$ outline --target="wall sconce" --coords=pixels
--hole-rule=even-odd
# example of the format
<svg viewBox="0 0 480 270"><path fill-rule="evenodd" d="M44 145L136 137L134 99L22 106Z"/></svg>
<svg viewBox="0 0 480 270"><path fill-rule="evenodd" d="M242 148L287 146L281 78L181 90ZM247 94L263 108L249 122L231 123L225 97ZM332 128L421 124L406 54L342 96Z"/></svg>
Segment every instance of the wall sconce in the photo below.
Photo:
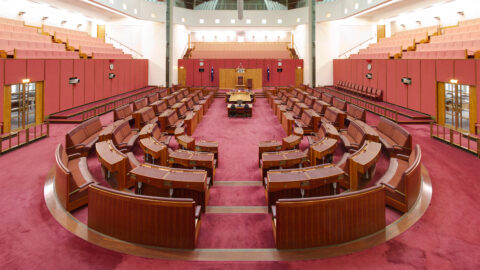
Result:
<svg viewBox="0 0 480 270"><path fill-rule="evenodd" d="M437 16L433 18L436 19L438 21L440 21L440 17Z"/></svg>
<svg viewBox="0 0 480 270"><path fill-rule="evenodd" d="M421 21L416 21L417 24L421 25Z"/></svg>
<svg viewBox="0 0 480 270"><path fill-rule="evenodd" d="M402 83L406 85L411 85L412 81L412 79L407 77L403 77L401 80Z"/></svg>
<svg viewBox="0 0 480 270"><path fill-rule="evenodd" d="M457 12L460 16L464 16L464 12L463 11L459 11Z"/></svg>
<svg viewBox="0 0 480 270"><path fill-rule="evenodd" d="M113 79L117 76L113 73L109 73L109 77L108 75L109 79Z"/></svg>
<svg viewBox="0 0 480 270"><path fill-rule="evenodd" d="M45 16L46 17L42 17L42 21L46 21L49 17Z"/></svg>
<svg viewBox="0 0 480 270"><path fill-rule="evenodd" d="M401 24L399 25L403 28L405 28L405 24Z"/></svg>
<svg viewBox="0 0 480 270"><path fill-rule="evenodd" d="M64 20L64 21L61 22L62 25L66 24L68 22Z"/></svg>
<svg viewBox="0 0 480 270"><path fill-rule="evenodd" d="M80 83L80 79L79 79L76 77L73 77L69 78L69 84L76 84Z"/></svg>
<svg viewBox="0 0 480 270"><path fill-rule="evenodd" d="M81 24L79 24L78 23L77 28L79 28L83 25Z"/></svg>
<svg viewBox="0 0 480 270"><path fill-rule="evenodd" d="M22 83L30 83L30 79L28 78L24 79L23 78Z"/></svg>
<svg viewBox="0 0 480 270"><path fill-rule="evenodd" d="M459 83L458 82L458 80L456 79L452 79L451 78L450 83L455 84Z"/></svg>
<svg viewBox="0 0 480 270"><path fill-rule="evenodd" d="M366 76L367 79L372 79L373 76L372 73L367 73Z"/></svg>
<svg viewBox="0 0 480 270"><path fill-rule="evenodd" d="M184 66L180 66L180 69L184 69Z"/></svg>
<svg viewBox="0 0 480 270"><path fill-rule="evenodd" d="M20 11L18 14L18 16L22 16L27 13L23 11Z"/></svg>

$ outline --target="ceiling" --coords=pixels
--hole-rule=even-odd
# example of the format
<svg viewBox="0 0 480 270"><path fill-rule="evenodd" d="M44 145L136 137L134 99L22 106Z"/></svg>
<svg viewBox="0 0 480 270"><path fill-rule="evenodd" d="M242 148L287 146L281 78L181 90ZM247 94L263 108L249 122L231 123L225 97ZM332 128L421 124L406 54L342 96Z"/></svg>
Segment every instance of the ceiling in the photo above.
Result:
<svg viewBox="0 0 480 270"><path fill-rule="evenodd" d="M111 12L105 9L92 5L81 0L29 0L32 2L48 4L53 7L70 11L74 12L78 12L82 14L87 17L94 19L110 20L123 18L125 17L115 12Z"/></svg>
<svg viewBox="0 0 480 270"><path fill-rule="evenodd" d="M371 20L375 20L386 19L397 16L402 13L406 13L410 12L414 10L426 8L431 6L435 4L451 2L453 0L420 0L422 1L416 0L398 0L388 5L381 8L377 9L372 8L373 10L364 14L355 17L359 18Z"/></svg>

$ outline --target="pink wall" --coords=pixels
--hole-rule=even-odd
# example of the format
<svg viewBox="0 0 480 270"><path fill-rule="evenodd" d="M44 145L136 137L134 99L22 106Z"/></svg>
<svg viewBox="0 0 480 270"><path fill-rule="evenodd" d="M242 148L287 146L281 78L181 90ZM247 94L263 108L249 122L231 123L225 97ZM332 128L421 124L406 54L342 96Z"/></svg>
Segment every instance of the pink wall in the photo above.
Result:
<svg viewBox="0 0 480 270"><path fill-rule="evenodd" d="M187 86L219 86L219 69L226 68L236 68L241 63L244 68L262 68L262 86L280 86L295 85L295 71L298 66L303 67L303 60L299 59L281 59L283 71L281 73L277 72L278 60L274 59L207 59L203 60L205 70L203 73L198 71L200 67L200 59L178 59L178 66L186 68L186 82ZM212 65L214 69L214 79L212 83L210 75ZM267 67L270 67L270 80L267 82Z"/></svg>
<svg viewBox="0 0 480 270"><path fill-rule="evenodd" d="M75 60L45 60L41 59L29 60L9 59L4 60L0 60L0 86L12 84L21 83L22 79L28 78L32 81L45 81L44 100L45 116L54 113L71 108L143 87L148 85L148 60L113 60L114 70L109 69L110 60L97 60L89 59L85 60L81 59ZM0 121L3 121L3 103L4 93L0 94ZM76 85L72 85L67 82L70 77L79 77L80 83ZM116 73L116 78L112 80L108 79L108 72Z"/></svg>
<svg viewBox="0 0 480 270"><path fill-rule="evenodd" d="M372 87L382 89L384 93L384 101L436 116L437 106L436 86L437 82L448 82L452 79L457 79L459 84L463 84L475 86L480 84L480 60L432 60L428 59L400 60L371 60L373 70L369 71L366 68L369 61L365 60L351 59L337 59L333 61L334 82L346 81L368 85ZM400 82L402 77L410 77L412 80L412 84L408 86ZM365 79L365 74L371 72L373 77L371 80ZM477 89L477 104L480 104L480 95ZM478 115L477 119L480 119L480 110L477 110Z"/></svg>

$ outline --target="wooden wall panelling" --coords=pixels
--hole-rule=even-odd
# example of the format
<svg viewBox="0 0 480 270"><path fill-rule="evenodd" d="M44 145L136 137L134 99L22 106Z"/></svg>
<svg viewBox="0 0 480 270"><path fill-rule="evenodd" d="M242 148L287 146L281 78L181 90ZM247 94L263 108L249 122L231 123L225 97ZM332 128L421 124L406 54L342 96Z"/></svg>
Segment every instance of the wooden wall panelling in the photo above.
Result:
<svg viewBox="0 0 480 270"><path fill-rule="evenodd" d="M121 94L122 92L120 89L120 82L122 75L121 71L121 67L122 65L120 61L117 60L113 62L114 66L114 69L112 70L109 69L107 65L107 70L109 73L113 73L117 76L115 78L110 80L111 82L111 92L110 96L113 96Z"/></svg>
<svg viewBox="0 0 480 270"><path fill-rule="evenodd" d="M27 60L26 66L27 70L26 78L30 78L31 82L35 82L44 81L45 79L45 60L41 59L30 59L32 60Z"/></svg>
<svg viewBox="0 0 480 270"><path fill-rule="evenodd" d="M469 85L475 85L476 83L476 65L475 61L469 60L454 60L454 78L458 80L458 84Z"/></svg>
<svg viewBox="0 0 480 270"><path fill-rule="evenodd" d="M196 59L194 59L193 68L193 72L194 76L193 86L201 86L201 75L199 71L200 65L200 60Z"/></svg>
<svg viewBox="0 0 480 270"><path fill-rule="evenodd" d="M103 60L99 59L100 60L94 60L95 62L95 92L94 90L95 96L95 100L97 101L102 99L105 97L103 89L104 80L103 76L104 78Z"/></svg>
<svg viewBox="0 0 480 270"><path fill-rule="evenodd" d="M396 84L395 93L395 98L393 103L403 107L408 107L408 86L406 85L401 82L401 78L406 77L408 77L408 60L392 60L396 62L396 67L395 86Z"/></svg>
<svg viewBox="0 0 480 270"><path fill-rule="evenodd" d="M143 59L142 61L144 66L143 83L144 84L140 87L145 87L149 85L149 63L148 59Z"/></svg>
<svg viewBox="0 0 480 270"><path fill-rule="evenodd" d="M408 75L412 80L412 84L408 86L407 90L408 92L408 108L418 111L420 111L421 105L421 80L422 82L420 66L420 60L408 60Z"/></svg>
<svg viewBox="0 0 480 270"><path fill-rule="evenodd" d="M85 104L85 64L86 60L82 59L76 59L73 63L73 76L78 78L81 81L77 84L73 85L73 105L74 107L79 106Z"/></svg>
<svg viewBox="0 0 480 270"><path fill-rule="evenodd" d="M200 73L201 77L201 86L212 86L210 73L211 71L211 62L209 59L205 59L204 62L204 72Z"/></svg>
<svg viewBox="0 0 480 270"><path fill-rule="evenodd" d="M421 60L421 67L420 71L421 77L421 98L420 96L421 102L420 111L436 117L437 112L436 108L437 98L436 70L436 60Z"/></svg>
<svg viewBox="0 0 480 270"><path fill-rule="evenodd" d="M337 81L341 81L341 68L340 68L342 61L338 59L333 59L333 83L336 84L339 82Z"/></svg>
<svg viewBox="0 0 480 270"><path fill-rule="evenodd" d="M350 63L351 63L351 82L357 84L357 76L358 70L357 61L356 59L352 59Z"/></svg>
<svg viewBox="0 0 480 270"><path fill-rule="evenodd" d="M95 99L95 66L94 61L85 61L85 69L84 76L85 74L84 87L84 97L85 103L89 103L94 101Z"/></svg>
<svg viewBox="0 0 480 270"><path fill-rule="evenodd" d="M130 62L129 66L130 82L130 88L131 90L136 89L136 74L135 69L136 67L135 62Z"/></svg>
<svg viewBox="0 0 480 270"><path fill-rule="evenodd" d="M470 91L469 96L470 97L469 101L470 117L470 133L475 134L475 124L478 123L478 119L480 119L480 118L477 118L478 111L477 94L477 87L470 87Z"/></svg>
<svg viewBox="0 0 480 270"><path fill-rule="evenodd" d="M45 116L58 112L60 109L60 60L45 60L45 85L44 94L45 98L44 103L44 110Z"/></svg>
<svg viewBox="0 0 480 270"><path fill-rule="evenodd" d="M387 60L386 65L386 70L387 68L386 75L386 87L384 90L384 100L388 102L393 103L395 104L396 100L396 83L397 85L396 76L396 60Z"/></svg>
<svg viewBox="0 0 480 270"><path fill-rule="evenodd" d="M477 109L477 122L479 122L480 120L480 109L479 111L478 106L480 103L480 95L479 91L480 91L478 86L480 85L480 60L475 60L476 64L476 86L477 84L476 91L476 97L477 103L476 101Z"/></svg>
<svg viewBox="0 0 480 270"><path fill-rule="evenodd" d="M436 77L437 81L445 82L449 82L452 79L454 79L454 60L436 60Z"/></svg>
<svg viewBox="0 0 480 270"><path fill-rule="evenodd" d="M21 83L23 79L25 79L27 74L26 69L26 63L27 61L23 59L20 60L16 59L9 59L5 60L5 84L9 85Z"/></svg>
<svg viewBox="0 0 480 270"><path fill-rule="evenodd" d="M438 82L437 84L437 88L438 100L436 101L437 113L436 118L437 116L437 121L440 125L444 125L445 123L445 83L441 82Z"/></svg>
<svg viewBox="0 0 480 270"><path fill-rule="evenodd" d="M69 82L69 78L73 76L73 60L60 60L60 111L65 110L73 107L73 86Z"/></svg>
<svg viewBox="0 0 480 270"><path fill-rule="evenodd" d="M364 60L357 60L356 65L357 63L357 72L356 77L357 75L357 80L358 84L363 85L364 85L365 81L364 82L366 72L364 71L368 70L366 68L366 61Z"/></svg>
<svg viewBox="0 0 480 270"><path fill-rule="evenodd" d="M376 88L383 90L383 98L385 101L386 97L386 91L385 93L387 86L387 70L386 66L388 60L374 60L373 63L375 66L377 80L377 84Z"/></svg>

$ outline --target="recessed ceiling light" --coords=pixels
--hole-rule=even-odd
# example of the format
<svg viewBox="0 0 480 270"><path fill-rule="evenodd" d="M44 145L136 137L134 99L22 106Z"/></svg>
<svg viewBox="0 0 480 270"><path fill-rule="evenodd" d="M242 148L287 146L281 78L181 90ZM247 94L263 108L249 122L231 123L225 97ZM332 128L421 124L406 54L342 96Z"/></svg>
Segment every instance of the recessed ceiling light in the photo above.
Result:
<svg viewBox="0 0 480 270"><path fill-rule="evenodd" d="M299 18L298 17L296 21L299 22L302 20Z"/></svg>
<svg viewBox="0 0 480 270"><path fill-rule="evenodd" d="M355 3L354 8L357 9L359 8L359 4L357 3Z"/></svg>
<svg viewBox="0 0 480 270"><path fill-rule="evenodd" d="M262 19L261 22L262 24L266 24L267 20L266 19Z"/></svg>
<svg viewBox="0 0 480 270"><path fill-rule="evenodd" d="M184 22L185 22L185 18L181 18L181 21Z"/></svg>
<svg viewBox="0 0 480 270"><path fill-rule="evenodd" d="M122 6L124 10L127 10L127 5L124 3Z"/></svg>
<svg viewBox="0 0 480 270"><path fill-rule="evenodd" d="M232 19L230 20L231 24L235 24L235 19Z"/></svg>
<svg viewBox="0 0 480 270"><path fill-rule="evenodd" d="M110 2L109 0L110 4L114 4L114 0L110 0Z"/></svg>
<svg viewBox="0 0 480 270"><path fill-rule="evenodd" d="M152 13L151 16L152 18L156 18L156 14L154 13Z"/></svg>
<svg viewBox="0 0 480 270"><path fill-rule="evenodd" d="M218 24L220 23L220 20L219 19L215 19L215 23Z"/></svg>
<svg viewBox="0 0 480 270"><path fill-rule="evenodd" d="M199 19L199 23L202 24L204 23L204 19Z"/></svg>
<svg viewBox="0 0 480 270"><path fill-rule="evenodd" d="M331 13L326 13L326 18L330 18L331 17Z"/></svg>
<svg viewBox="0 0 480 270"><path fill-rule="evenodd" d="M348 9L346 8L345 7L344 13L347 14L348 13Z"/></svg>
<svg viewBox="0 0 480 270"><path fill-rule="evenodd" d="M246 19L246 23L249 24L251 24L251 19Z"/></svg>
<svg viewBox="0 0 480 270"><path fill-rule="evenodd" d="M278 24L282 24L282 19L278 19L277 22Z"/></svg>

